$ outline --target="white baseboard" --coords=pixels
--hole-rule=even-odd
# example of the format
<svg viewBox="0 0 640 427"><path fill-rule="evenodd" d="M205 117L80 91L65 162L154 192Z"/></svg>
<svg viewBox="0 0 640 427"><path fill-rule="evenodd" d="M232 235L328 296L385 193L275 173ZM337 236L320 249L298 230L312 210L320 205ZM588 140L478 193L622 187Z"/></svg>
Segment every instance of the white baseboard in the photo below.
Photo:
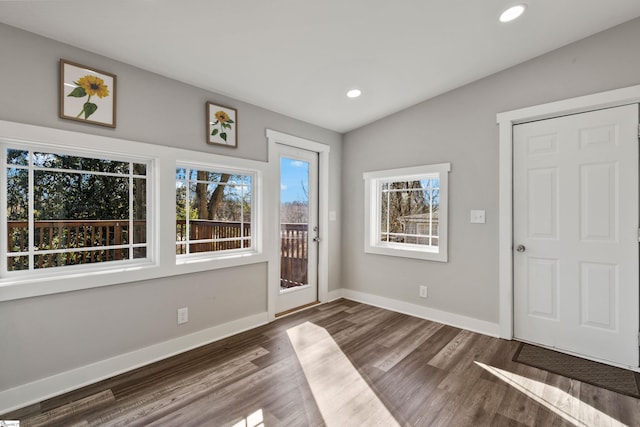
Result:
<svg viewBox="0 0 640 427"><path fill-rule="evenodd" d="M140 367L256 327L269 323L268 313L264 312L230 322L117 356L9 389L0 392L0 414L12 411ZM343 298L414 316L499 338L499 325L497 324L414 304L372 294L341 288L327 293L327 302Z"/></svg>
<svg viewBox="0 0 640 427"><path fill-rule="evenodd" d="M142 349L123 354L88 365L25 384L0 392L0 414L9 412L114 376L195 348L268 323L268 313L264 312L240 319L146 347Z"/></svg>
<svg viewBox="0 0 640 427"><path fill-rule="evenodd" d="M342 297L351 300L409 315L456 327L494 337L500 337L500 328L498 323L493 323L465 316L443 311L406 302L349 289L339 289L339 297L337 290L335 299Z"/></svg>
<svg viewBox="0 0 640 427"><path fill-rule="evenodd" d="M326 302L331 302L338 299L343 298L343 289L341 288L336 290L330 291L327 294Z"/></svg>

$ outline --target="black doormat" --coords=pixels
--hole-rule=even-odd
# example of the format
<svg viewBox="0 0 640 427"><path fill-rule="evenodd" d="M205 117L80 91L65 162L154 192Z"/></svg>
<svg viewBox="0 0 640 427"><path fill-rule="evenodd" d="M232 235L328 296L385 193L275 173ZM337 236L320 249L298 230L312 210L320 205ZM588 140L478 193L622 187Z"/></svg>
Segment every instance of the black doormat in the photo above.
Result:
<svg viewBox="0 0 640 427"><path fill-rule="evenodd" d="M621 368L611 366L524 343L521 343L512 360L586 383L640 399L640 375L635 372Z"/></svg>

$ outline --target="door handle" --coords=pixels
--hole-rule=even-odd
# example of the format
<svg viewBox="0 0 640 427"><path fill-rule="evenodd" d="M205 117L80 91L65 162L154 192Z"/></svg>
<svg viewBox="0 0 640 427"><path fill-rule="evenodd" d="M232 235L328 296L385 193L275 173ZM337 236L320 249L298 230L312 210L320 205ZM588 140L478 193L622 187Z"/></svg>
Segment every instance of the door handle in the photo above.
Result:
<svg viewBox="0 0 640 427"><path fill-rule="evenodd" d="M316 242L320 242L321 239L317 236L313 238L313 241Z"/></svg>
<svg viewBox="0 0 640 427"><path fill-rule="evenodd" d="M518 245L516 249L518 253L519 252L525 252L526 248L524 245Z"/></svg>

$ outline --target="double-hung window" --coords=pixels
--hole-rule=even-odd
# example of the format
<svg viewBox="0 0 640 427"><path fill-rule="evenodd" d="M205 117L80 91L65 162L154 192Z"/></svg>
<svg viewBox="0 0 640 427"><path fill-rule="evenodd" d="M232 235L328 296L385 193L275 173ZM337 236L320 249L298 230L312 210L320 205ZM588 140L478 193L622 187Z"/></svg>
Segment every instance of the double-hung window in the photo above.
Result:
<svg viewBox="0 0 640 427"><path fill-rule="evenodd" d="M131 156L122 157L91 154L69 149L47 147L42 149L17 144L4 146L2 160L4 189L3 230L7 239L0 251L3 255L1 263L3 273L61 270L72 268L96 269L99 265L111 265L136 262L146 259L149 252L147 217L147 180L150 162L143 159L130 161Z"/></svg>
<svg viewBox="0 0 640 427"><path fill-rule="evenodd" d="M439 164L364 173L365 189L365 252L378 254L447 262L447 219L449 163Z"/></svg>
<svg viewBox="0 0 640 427"><path fill-rule="evenodd" d="M254 194L255 172L238 170L228 170L222 167L205 168L201 166L190 167L186 165L176 167L176 253L178 262L188 257L217 257L256 251L254 208Z"/></svg>

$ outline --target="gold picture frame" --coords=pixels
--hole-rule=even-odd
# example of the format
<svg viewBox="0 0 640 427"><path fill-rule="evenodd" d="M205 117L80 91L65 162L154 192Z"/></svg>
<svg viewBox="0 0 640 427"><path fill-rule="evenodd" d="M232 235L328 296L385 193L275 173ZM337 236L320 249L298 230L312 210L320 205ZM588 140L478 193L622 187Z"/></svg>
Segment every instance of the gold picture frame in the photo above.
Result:
<svg viewBox="0 0 640 427"><path fill-rule="evenodd" d="M238 125L237 110L233 108L215 104L211 102L207 102L206 106L207 114L207 143L214 145L221 145L232 148L237 148L238 144L237 137L237 129Z"/></svg>
<svg viewBox="0 0 640 427"><path fill-rule="evenodd" d="M114 128L116 127L116 87L117 79L116 75L69 61L60 58L60 79L59 112L60 118Z"/></svg>

